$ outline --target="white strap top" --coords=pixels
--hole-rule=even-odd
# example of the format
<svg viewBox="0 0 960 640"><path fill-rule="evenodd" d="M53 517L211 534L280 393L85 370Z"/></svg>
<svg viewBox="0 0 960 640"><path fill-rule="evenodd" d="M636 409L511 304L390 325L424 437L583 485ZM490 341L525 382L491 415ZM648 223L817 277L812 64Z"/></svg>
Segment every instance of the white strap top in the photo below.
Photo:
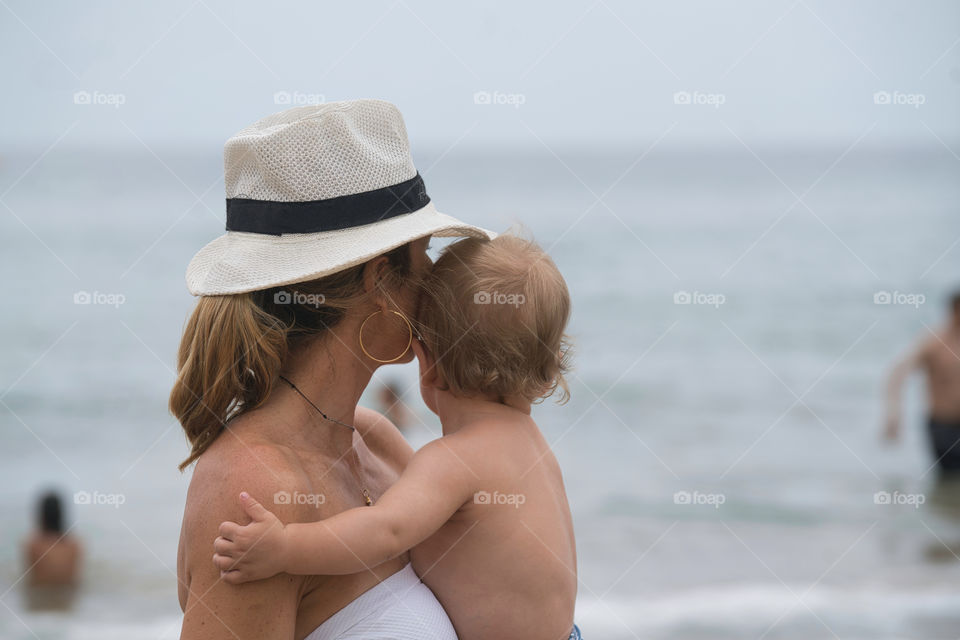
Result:
<svg viewBox="0 0 960 640"><path fill-rule="evenodd" d="M430 589L420 581L411 564L407 564L404 568L362 594L327 620L307 636L306 640L458 640L455 631L446 613Z"/></svg>

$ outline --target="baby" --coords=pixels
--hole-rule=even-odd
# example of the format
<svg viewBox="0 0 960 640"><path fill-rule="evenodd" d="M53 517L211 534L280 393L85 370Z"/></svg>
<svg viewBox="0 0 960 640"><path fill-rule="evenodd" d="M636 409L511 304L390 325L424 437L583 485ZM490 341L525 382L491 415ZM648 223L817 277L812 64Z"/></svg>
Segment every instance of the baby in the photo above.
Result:
<svg viewBox="0 0 960 640"><path fill-rule="evenodd" d="M581 637L573 621L577 582L574 531L559 464L530 414L531 404L560 390L561 402L568 396L563 374L568 368L568 344L564 332L571 309L566 283L550 258L533 242L503 234L490 242L466 238L447 247L426 279L418 317L423 342L413 341L420 368L421 394L428 408L439 416L444 434L415 453L400 478L373 505L350 509L320 522L284 524L245 492L240 498L252 522L244 527L232 522L222 523L213 558L225 581L236 584L280 574L331 575L358 573L409 551L415 571L441 602L462 640L497 638L557 640Z"/></svg>

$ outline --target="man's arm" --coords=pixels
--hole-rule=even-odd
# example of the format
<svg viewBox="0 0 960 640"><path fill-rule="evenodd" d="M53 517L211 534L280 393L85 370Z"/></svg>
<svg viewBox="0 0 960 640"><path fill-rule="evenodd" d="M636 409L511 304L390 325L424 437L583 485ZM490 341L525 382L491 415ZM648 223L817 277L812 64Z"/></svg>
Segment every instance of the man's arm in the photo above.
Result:
<svg viewBox="0 0 960 640"><path fill-rule="evenodd" d="M292 574L342 575L355 573L374 567L407 551L437 531L475 492L476 478L463 460L463 453L455 451L448 441L454 437L445 437L428 444L415 454L399 479L374 505L354 508L318 522L289 524L281 527L267 510L248 497L245 502L254 521L249 527L241 527L231 522L221 525L219 537L215 544L217 566L224 571L224 580L235 583L258 579L282 571Z"/></svg>
<svg viewBox="0 0 960 640"><path fill-rule="evenodd" d="M283 471L284 463L268 452L257 449L228 465L225 461L201 460L192 480L184 522L184 540L185 562L179 579L188 585L181 640L216 640L277 639L290 640L294 635L301 577L280 574L272 579L242 585L229 584L220 579L220 573L211 563L210 543L216 537L218 524L225 518L246 519L233 497L240 491L241 485L270 496L277 490L296 486L296 478ZM285 521L297 519L293 505L278 505L277 514ZM213 462L209 467L201 468L204 462Z"/></svg>
<svg viewBox="0 0 960 640"><path fill-rule="evenodd" d="M895 440L899 437L900 429L902 388L910 373L922 366L929 348L929 341L924 341L897 362L890 374L887 385L886 394L886 419L884 435L888 440Z"/></svg>

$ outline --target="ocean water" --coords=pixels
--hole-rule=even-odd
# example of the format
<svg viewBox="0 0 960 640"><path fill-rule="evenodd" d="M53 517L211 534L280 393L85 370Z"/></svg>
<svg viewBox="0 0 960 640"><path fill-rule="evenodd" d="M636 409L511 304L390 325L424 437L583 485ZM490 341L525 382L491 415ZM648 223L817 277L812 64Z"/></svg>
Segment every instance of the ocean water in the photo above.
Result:
<svg viewBox="0 0 960 640"><path fill-rule="evenodd" d="M576 369L569 377L572 399L562 407L548 401L534 410L563 467L577 531L580 585L577 618L586 638L771 638L956 638L960 612L960 488L937 478L923 435L922 381L913 379L906 392L903 442L889 447L880 440L884 381L894 358L944 319L944 297L960 283L960 162L943 147L890 149L858 148L662 148L593 152L539 149L499 154L414 151L429 192L440 210L497 230L522 223L554 257L572 292ZM187 445L166 407L180 331L193 304L182 279L189 257L224 227L219 150L57 149L0 156L0 257L8 295L0 321L0 423L3 435L0 461L0 638L175 638L180 633L174 558L189 473L176 471ZM69 504L69 520L86 548L83 590L72 612L49 615L25 610L19 542L29 533L35 495L48 486L100 496L101 504ZM439 431L416 395L413 366L381 368L377 378L398 380L422 422L409 436L419 446ZM74 302L81 292L92 294L93 305Z"/></svg>

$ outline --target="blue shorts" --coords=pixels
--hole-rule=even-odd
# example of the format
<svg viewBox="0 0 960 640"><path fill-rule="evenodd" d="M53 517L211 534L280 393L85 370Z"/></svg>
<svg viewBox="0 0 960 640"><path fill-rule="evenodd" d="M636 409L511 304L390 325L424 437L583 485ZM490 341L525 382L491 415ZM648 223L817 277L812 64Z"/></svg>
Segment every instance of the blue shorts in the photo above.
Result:
<svg viewBox="0 0 960 640"><path fill-rule="evenodd" d="M582 636L580 630L575 623L568 640L582 640Z"/></svg>

